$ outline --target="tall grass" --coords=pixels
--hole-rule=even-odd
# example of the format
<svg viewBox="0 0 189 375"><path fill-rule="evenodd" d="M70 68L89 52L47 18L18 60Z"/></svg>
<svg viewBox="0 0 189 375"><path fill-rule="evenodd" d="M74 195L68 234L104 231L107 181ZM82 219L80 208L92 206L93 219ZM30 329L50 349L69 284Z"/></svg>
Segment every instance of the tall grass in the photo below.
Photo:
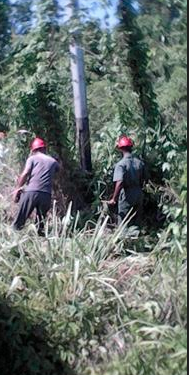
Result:
<svg viewBox="0 0 189 375"><path fill-rule="evenodd" d="M30 225L20 233L13 232L9 225L4 223L3 214L1 209L0 238L0 295L4 296L11 306L17 307L36 324L42 324L47 334L48 345L56 349L62 362L66 363L79 375L171 375L185 375L186 368L186 250L182 243L172 235L171 229L161 234L159 242L151 253L136 253L137 248L141 248L141 239L132 240L124 239L125 224L112 232L107 229L108 218L100 218L93 231L88 224L81 230L77 229L79 217L73 219L70 206L63 220L58 219L54 211L51 222L46 223L46 239L38 239L34 225ZM32 371L31 374L39 374L41 370ZM20 333L19 347L23 332ZM43 374L51 374L50 369Z"/></svg>

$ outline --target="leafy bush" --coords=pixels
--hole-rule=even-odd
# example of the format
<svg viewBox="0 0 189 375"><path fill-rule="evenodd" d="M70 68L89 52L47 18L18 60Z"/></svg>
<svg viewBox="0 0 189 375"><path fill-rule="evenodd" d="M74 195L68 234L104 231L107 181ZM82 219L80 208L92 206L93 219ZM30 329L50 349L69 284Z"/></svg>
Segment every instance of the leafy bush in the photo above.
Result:
<svg viewBox="0 0 189 375"><path fill-rule="evenodd" d="M0 328L1 332L0 339L0 369L2 374L7 375L15 374L16 375L25 374L29 375L46 374L46 375L59 374L71 375L74 371L69 370L68 366L63 364L60 359L56 348L53 348L45 328L44 323L37 322L36 318L32 312L27 310L24 311L24 306L18 308L12 307L12 303L1 297L0 304Z"/></svg>

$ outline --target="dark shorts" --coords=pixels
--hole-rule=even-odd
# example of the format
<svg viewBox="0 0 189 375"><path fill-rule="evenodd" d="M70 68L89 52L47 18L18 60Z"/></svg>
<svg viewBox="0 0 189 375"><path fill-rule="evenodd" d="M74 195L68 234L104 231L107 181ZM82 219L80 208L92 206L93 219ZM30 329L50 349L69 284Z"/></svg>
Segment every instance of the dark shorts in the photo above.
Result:
<svg viewBox="0 0 189 375"><path fill-rule="evenodd" d="M23 192L19 203L19 210L16 218L13 225L16 230L21 230L24 226L27 220L35 209L36 209L36 222L38 226L39 231L44 226L43 221L45 218L51 206L51 195L47 193L35 191L30 191L28 192Z"/></svg>

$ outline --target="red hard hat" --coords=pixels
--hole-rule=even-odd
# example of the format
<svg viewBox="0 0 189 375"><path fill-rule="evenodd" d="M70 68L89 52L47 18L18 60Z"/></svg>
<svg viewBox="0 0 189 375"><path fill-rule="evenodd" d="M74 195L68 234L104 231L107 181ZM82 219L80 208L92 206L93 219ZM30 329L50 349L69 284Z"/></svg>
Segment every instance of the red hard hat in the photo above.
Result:
<svg viewBox="0 0 189 375"><path fill-rule="evenodd" d="M46 148L46 143L44 142L45 141L39 138L35 138L31 144L31 151L32 151L42 148Z"/></svg>
<svg viewBox="0 0 189 375"><path fill-rule="evenodd" d="M117 143L118 148L129 147L133 147L134 145L134 144L131 138L129 138L126 136L122 136L118 141L118 145Z"/></svg>

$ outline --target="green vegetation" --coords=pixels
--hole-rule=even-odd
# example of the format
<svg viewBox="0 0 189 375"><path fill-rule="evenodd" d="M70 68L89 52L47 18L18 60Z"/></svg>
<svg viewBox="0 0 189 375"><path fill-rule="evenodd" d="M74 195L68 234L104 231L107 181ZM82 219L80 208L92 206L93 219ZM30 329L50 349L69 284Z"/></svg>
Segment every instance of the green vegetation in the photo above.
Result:
<svg viewBox="0 0 189 375"><path fill-rule="evenodd" d="M164 374L186 374L186 349L187 345L186 330L186 300L187 296L186 283L186 251L176 235L171 232L179 228L170 226L161 236L151 254L134 252L141 243L120 241L121 227L113 234L107 232L106 222L99 221L94 232L85 227L82 231L78 231L69 211L63 221L57 221L56 215L47 240L39 240L32 225L23 235L13 233L9 226L1 225L1 295L7 298L1 302L1 329L3 340L10 349L11 355L9 360L10 368L5 371L4 357L0 362L0 367L4 373L51 374L58 373L57 363L65 363L70 370L63 370L60 366L60 374L72 374L71 369L77 374ZM13 309L7 319L5 303ZM153 246L146 242L143 246L147 246L149 251ZM124 256L127 249L127 257Z"/></svg>
<svg viewBox="0 0 189 375"><path fill-rule="evenodd" d="M0 131L7 130L8 138L0 143L0 373L6 375L186 375L187 325L187 252L186 248L187 184L186 159L186 1L139 1L141 7L139 12L134 11L129 0L120 1L118 12L119 24L114 28L105 29L91 16L81 26L85 56L94 176L84 176L78 168L78 157L74 144L74 121L69 56L69 26L59 21L61 12L57 1L49 0L44 1L38 0L35 7L31 7L31 2L19 0L13 6L8 0L0 2ZM57 154L61 160L61 175L55 186L55 195L61 215L57 214L55 204L47 222L45 239L38 238L35 227L30 223L21 233L16 233L10 228L16 207L11 203L11 195L18 173L27 155L29 142L34 135L44 136L49 142L50 151ZM125 224L118 228L110 227L106 207L102 207L100 198L107 199L112 187L112 168L118 156L115 151L115 139L122 133L126 133L134 139L137 153L144 156L150 169L151 178L146 190L144 229L138 239L125 238Z"/></svg>

